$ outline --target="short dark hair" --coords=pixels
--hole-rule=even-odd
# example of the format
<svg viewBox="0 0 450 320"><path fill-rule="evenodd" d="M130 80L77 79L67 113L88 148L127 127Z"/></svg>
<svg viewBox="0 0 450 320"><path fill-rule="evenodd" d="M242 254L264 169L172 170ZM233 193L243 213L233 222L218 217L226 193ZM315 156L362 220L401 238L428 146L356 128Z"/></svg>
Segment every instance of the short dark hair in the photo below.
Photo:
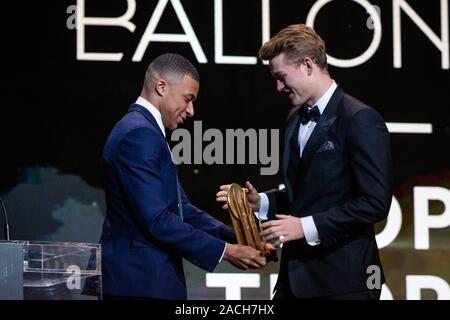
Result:
<svg viewBox="0 0 450 320"><path fill-rule="evenodd" d="M168 54L163 54L155 58L149 65L146 72L155 73L160 75L167 74L173 74L183 76L188 75L194 79L195 81L200 82L200 78L197 70L191 62L179 54L167 53Z"/></svg>
<svg viewBox="0 0 450 320"><path fill-rule="evenodd" d="M260 59L265 60L269 60L282 53L285 53L286 57L298 64L303 63L304 58L308 57L314 61L322 70L327 70L327 59L325 43L321 37L310 27L303 24L294 24L285 28L263 45L259 52Z"/></svg>

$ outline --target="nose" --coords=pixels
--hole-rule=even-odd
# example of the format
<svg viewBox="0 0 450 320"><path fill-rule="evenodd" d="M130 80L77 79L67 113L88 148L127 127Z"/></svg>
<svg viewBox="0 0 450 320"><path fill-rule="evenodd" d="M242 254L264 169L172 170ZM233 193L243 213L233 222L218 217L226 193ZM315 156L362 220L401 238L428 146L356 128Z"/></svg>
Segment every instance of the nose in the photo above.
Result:
<svg viewBox="0 0 450 320"><path fill-rule="evenodd" d="M277 80L277 91L279 92L283 91L283 90L285 86L283 81Z"/></svg>
<svg viewBox="0 0 450 320"><path fill-rule="evenodd" d="M186 112L189 117L193 117L194 115L194 108L193 103L194 102L190 101L186 110Z"/></svg>

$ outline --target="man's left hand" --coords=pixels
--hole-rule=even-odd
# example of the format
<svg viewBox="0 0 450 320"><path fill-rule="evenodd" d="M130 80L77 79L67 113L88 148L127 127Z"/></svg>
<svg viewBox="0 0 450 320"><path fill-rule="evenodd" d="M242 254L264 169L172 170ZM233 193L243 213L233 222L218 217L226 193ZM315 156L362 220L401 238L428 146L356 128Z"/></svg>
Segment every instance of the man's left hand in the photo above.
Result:
<svg viewBox="0 0 450 320"><path fill-rule="evenodd" d="M276 217L278 219L268 221L261 224L261 235L264 241L267 241L278 238L278 240L272 244L276 247L278 247L283 243L290 241L304 238L304 234L303 229L300 218L288 215L277 214Z"/></svg>

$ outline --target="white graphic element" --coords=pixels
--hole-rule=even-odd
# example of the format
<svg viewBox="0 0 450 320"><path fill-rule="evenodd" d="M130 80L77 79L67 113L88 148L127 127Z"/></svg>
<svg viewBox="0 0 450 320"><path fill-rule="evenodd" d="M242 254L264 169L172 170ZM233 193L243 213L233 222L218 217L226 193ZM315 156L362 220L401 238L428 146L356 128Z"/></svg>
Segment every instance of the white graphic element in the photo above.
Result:
<svg viewBox="0 0 450 320"><path fill-rule="evenodd" d="M258 62L256 57L242 56L224 56L223 53L223 0L215 0L214 5L215 27L215 62L223 64L233 64L254 65Z"/></svg>
<svg viewBox="0 0 450 320"><path fill-rule="evenodd" d="M127 10L123 16L111 18L99 17L85 17L85 0L77 0L76 20L77 38L77 60L106 61L119 61L123 58L123 53L101 53L85 52L85 25L110 26L115 26L124 27L132 33L134 32L136 27L130 20L134 15L136 8L135 0L127 0Z"/></svg>
<svg viewBox="0 0 450 320"><path fill-rule="evenodd" d="M239 273L206 273L206 287L215 288L225 288L225 300L241 300L241 288L260 288L260 275L256 273L245 273L247 274Z"/></svg>
<svg viewBox="0 0 450 320"><path fill-rule="evenodd" d="M440 229L450 227L450 190L440 187L418 187L413 188L414 200L414 227L415 249L422 250L428 250L430 247L430 243L429 239L430 229ZM429 214L429 200L434 200L441 201L444 205L444 210L440 215Z"/></svg>
<svg viewBox="0 0 450 320"><path fill-rule="evenodd" d="M376 235L376 241L379 249L386 247L394 241L398 235L401 229L402 225L402 214L400 205L394 196L392 199L391 205L387 219L386 224L384 228L381 232Z"/></svg>
<svg viewBox="0 0 450 320"><path fill-rule="evenodd" d="M394 58L394 68L402 68L402 49L401 26L401 9L408 16L442 53L441 58L441 65L442 69L449 69L449 23L448 14L449 10L448 5L448 0L440 0L440 6L441 38L438 37L433 31L411 7L405 0L393 0L393 36Z"/></svg>
<svg viewBox="0 0 450 320"><path fill-rule="evenodd" d="M392 293L386 284L383 284L382 287L381 291L380 300L394 300Z"/></svg>
<svg viewBox="0 0 450 320"><path fill-rule="evenodd" d="M269 279L270 294L270 298L272 301L275 292L274 291L275 286L277 281L278 275L279 274L270 274Z"/></svg>
<svg viewBox="0 0 450 320"><path fill-rule="evenodd" d="M199 63L208 63L207 59L185 11L179 0L170 0L178 19L185 33L179 34L155 33L156 28L169 1L169 0L160 0L157 5L150 20L132 59L133 62L140 62L150 42L181 42L190 43L194 53Z"/></svg>
<svg viewBox="0 0 450 320"><path fill-rule="evenodd" d="M374 33L372 41L368 49L364 53L359 56L355 58L349 59L339 59L331 56L327 54L328 63L334 66L344 68L349 68L357 66L362 64L369 60L374 54L378 48L380 44L382 35L382 29L380 16L374 7L369 1L365 0L352 0L363 7L364 7L369 14L373 22L374 29ZM323 6L332 1L333 0L320 0L315 2L309 13L307 17L306 24L314 29L314 22L317 14Z"/></svg>
<svg viewBox="0 0 450 320"><path fill-rule="evenodd" d="M391 122L387 122L386 124L389 131L389 132L394 133L401 133L422 134L429 134L433 133L433 127L431 123L405 123Z"/></svg>
<svg viewBox="0 0 450 320"><path fill-rule="evenodd" d="M264 44L268 41L270 40L270 0L262 0L262 44ZM268 65L270 61L266 60L262 62L264 63L262 64Z"/></svg>
<svg viewBox="0 0 450 320"><path fill-rule="evenodd" d="M437 295L437 300L450 300L450 287L447 282L443 279L439 277L430 275L406 275L406 300L421 300L421 289L430 289L435 291Z"/></svg>

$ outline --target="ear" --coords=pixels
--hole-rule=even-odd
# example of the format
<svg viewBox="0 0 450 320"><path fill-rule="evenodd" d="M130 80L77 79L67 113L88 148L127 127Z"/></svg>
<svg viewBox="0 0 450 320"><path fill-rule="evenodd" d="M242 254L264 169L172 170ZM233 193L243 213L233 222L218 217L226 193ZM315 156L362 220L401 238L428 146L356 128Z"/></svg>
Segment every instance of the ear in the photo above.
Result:
<svg viewBox="0 0 450 320"><path fill-rule="evenodd" d="M307 56L304 60L304 64L306 68L307 74L309 76L311 76L313 69L313 61L308 57Z"/></svg>
<svg viewBox="0 0 450 320"><path fill-rule="evenodd" d="M160 96L164 96L167 90L167 83L164 79L160 79L156 81L155 86L155 92Z"/></svg>

